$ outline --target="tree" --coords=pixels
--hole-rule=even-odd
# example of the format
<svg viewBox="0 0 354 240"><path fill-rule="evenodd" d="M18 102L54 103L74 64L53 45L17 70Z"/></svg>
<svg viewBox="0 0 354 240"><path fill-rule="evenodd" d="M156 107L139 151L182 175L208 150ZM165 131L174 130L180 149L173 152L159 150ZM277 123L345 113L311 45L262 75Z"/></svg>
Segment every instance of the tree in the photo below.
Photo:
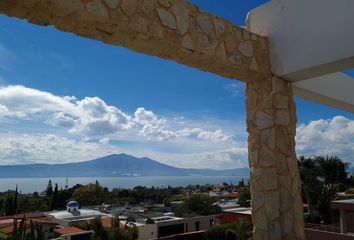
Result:
<svg viewBox="0 0 354 240"><path fill-rule="evenodd" d="M90 223L91 231L92 229L95 233L94 234L94 239L97 240L105 240L109 239L108 234L108 233L104 227L103 226L100 217L95 217Z"/></svg>
<svg viewBox="0 0 354 240"><path fill-rule="evenodd" d="M58 185L56 182L54 192L52 198L51 205L50 209L52 210L57 209L58 193Z"/></svg>
<svg viewBox="0 0 354 240"><path fill-rule="evenodd" d="M13 209L13 213L16 214L18 213L18 186L16 185L15 195L14 198Z"/></svg>
<svg viewBox="0 0 354 240"><path fill-rule="evenodd" d="M309 212L311 213L315 211L319 196L319 194L322 190L323 184L320 180L321 173L321 169L317 165L315 160L311 158L306 158L302 156L299 159L298 165L299 169L300 176L302 183L302 194L303 198L307 203L309 206Z"/></svg>
<svg viewBox="0 0 354 240"><path fill-rule="evenodd" d="M340 183L347 184L348 182L347 170L349 166L349 163L344 162L336 156L332 157L326 156L327 157L319 156L314 158L319 167L321 172L321 174L324 178L326 184L333 184Z"/></svg>
<svg viewBox="0 0 354 240"><path fill-rule="evenodd" d="M220 225L216 225L211 227L206 231L204 235L206 240L247 240L251 239L252 235L252 224L248 222L244 221L237 221L232 223Z"/></svg>
<svg viewBox="0 0 354 240"><path fill-rule="evenodd" d="M319 213L323 219L326 224L328 224L332 223L332 212L330 204L335 195L335 191L332 185L325 185L319 195L319 198L316 207Z"/></svg>
<svg viewBox="0 0 354 240"><path fill-rule="evenodd" d="M108 192L104 190L105 189L101 186L96 184L87 184L89 185L82 186L76 189L73 194L72 199L77 201L82 205L94 205L101 204L108 201Z"/></svg>
<svg viewBox="0 0 354 240"><path fill-rule="evenodd" d="M52 196L53 192L53 189L52 182L53 181L49 180L46 190L46 196L48 196L48 197Z"/></svg>
<svg viewBox="0 0 354 240"><path fill-rule="evenodd" d="M9 190L7 193L6 205L5 203L6 206L5 213L7 215L14 215L13 199L11 194Z"/></svg>
<svg viewBox="0 0 354 240"><path fill-rule="evenodd" d="M239 195L238 202L239 203L241 207L250 207L250 203L251 199L250 189L249 186L245 186L247 187L243 187Z"/></svg>
<svg viewBox="0 0 354 240"><path fill-rule="evenodd" d="M183 204L179 206L174 210L176 215L177 216L181 217L195 215L208 215L217 214L221 212L221 208L218 205L214 204L217 200L217 199L201 194L194 194L190 198L185 200Z"/></svg>

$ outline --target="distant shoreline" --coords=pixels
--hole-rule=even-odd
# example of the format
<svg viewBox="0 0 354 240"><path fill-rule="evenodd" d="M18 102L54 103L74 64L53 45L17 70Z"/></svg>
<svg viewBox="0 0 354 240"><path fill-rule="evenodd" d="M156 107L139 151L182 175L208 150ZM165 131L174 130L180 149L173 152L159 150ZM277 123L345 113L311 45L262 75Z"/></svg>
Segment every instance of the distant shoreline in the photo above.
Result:
<svg viewBox="0 0 354 240"><path fill-rule="evenodd" d="M167 186L176 187L185 187L189 185L221 184L224 182L236 184L243 179L247 181L250 177L242 175L238 176L234 176L163 176L129 177L68 177L68 186L71 187L77 184L81 184L83 185L91 183L95 183L96 179L101 185L110 189L117 188L123 188L130 189L138 186L153 187L169 187ZM0 178L0 192L15 189L16 185L18 185L18 189L23 193L30 193L43 191L47 185L50 178L53 184L58 183L59 188L65 188L67 177L37 177L33 178L27 177L25 178Z"/></svg>

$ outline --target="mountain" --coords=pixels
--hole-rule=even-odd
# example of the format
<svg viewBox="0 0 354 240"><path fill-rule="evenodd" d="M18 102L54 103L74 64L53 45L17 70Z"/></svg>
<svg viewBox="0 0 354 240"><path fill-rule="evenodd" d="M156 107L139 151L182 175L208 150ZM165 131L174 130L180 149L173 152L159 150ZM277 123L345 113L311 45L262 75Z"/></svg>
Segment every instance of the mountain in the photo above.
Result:
<svg viewBox="0 0 354 240"><path fill-rule="evenodd" d="M245 168L224 170L196 169L176 168L153 160L145 157L143 158L137 158L133 156L124 154L114 154L88 161L74 163L60 164L40 164L18 165L0 165L0 178L24 178L47 177L116 177L153 176L188 176L192 175L215 176L235 176L244 177L249 176L249 169Z"/></svg>

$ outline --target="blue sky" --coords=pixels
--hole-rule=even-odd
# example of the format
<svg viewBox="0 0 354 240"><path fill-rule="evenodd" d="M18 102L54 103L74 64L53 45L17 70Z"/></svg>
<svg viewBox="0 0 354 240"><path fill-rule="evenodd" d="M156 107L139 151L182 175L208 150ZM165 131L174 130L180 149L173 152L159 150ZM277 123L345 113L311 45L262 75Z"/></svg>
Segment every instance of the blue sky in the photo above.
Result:
<svg viewBox="0 0 354 240"><path fill-rule="evenodd" d="M23 21L0 15L0 114L0 138L3 142L0 146L0 164L13 164L39 162L53 163L57 162L80 161L111 153L124 152L138 156L147 156L166 163L182 167L234 168L247 166L247 154L245 122L244 84L161 59L136 53L120 47L106 45L100 42L57 31L52 27L39 27ZM296 98L298 121L298 154L335 154L348 161L354 161L350 157L354 155L354 118L352 114ZM227 19L238 25L243 25L247 12L265 1L215 0L192 0L200 8ZM349 75L354 75L353 71L349 71Z"/></svg>

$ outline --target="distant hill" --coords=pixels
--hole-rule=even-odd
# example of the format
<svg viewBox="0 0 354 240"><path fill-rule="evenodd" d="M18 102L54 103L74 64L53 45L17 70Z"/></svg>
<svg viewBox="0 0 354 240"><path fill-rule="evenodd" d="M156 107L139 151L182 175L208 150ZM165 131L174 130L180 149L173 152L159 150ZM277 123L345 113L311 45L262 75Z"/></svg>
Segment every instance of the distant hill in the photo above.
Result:
<svg viewBox="0 0 354 240"><path fill-rule="evenodd" d="M148 158L137 158L133 156L124 154L112 154L104 157L82 162L62 164L40 164L18 165L0 165L0 178L21 178L50 177L116 177L153 176L188 176L192 175L215 176L239 176L237 177L249 176L249 169L245 168L222 170L200 169L190 169L173 167L153 160Z"/></svg>

